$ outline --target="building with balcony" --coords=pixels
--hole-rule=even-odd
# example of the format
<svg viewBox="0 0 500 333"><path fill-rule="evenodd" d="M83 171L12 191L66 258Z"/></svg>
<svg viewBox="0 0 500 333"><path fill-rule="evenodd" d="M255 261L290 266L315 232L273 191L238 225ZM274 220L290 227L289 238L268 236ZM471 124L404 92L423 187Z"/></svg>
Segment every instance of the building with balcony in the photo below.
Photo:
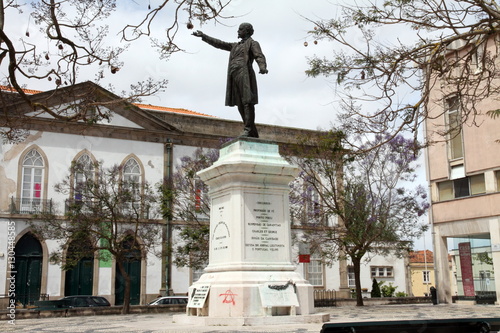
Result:
<svg viewBox="0 0 500 333"><path fill-rule="evenodd" d="M221 119L186 110L131 103L121 100L110 92L90 82L62 88L46 92L29 91L34 100L42 101L55 109L70 102L78 96L89 95L106 107L108 118L96 123L68 122L44 115L30 117L22 126L29 134L21 143L0 143L0 280L7 282L0 289L0 294L7 295L14 289L19 306L28 306L38 299L88 294L105 296L113 305L123 303L123 280L114 257L90 256L81 259L71 270L63 271L60 264L51 258L51 254L64 245L63 256L69 257L81 244L61 244L51 239L41 239L32 232L30 222L39 221L39 213L56 212L62 220L66 211L77 202L81 209L92 209L92 203L83 201L78 189L66 194L55 191L54 185L62 182L75 162L89 169L98 161L104 168L120 165L122 179L139 184L156 184L171 176L183 157L192 155L197 148L218 148L221 142L237 137L241 130L241 122ZM188 268L175 266L165 247L177 242L177 226L182 226L183 221L165 220L157 211L140 207L143 221L155 225L163 239L151 253L133 253L125 268L132 278L131 304L146 304L160 294L168 293L183 294L201 272ZM348 289L351 282L350 275L338 265L331 267L325 266L320 258L314 257L310 263L297 264L297 269L318 289ZM363 267L365 288L371 288L371 278L373 274L390 282L396 281L401 291L406 291L404 264L397 258L375 258ZM298 138L318 134L314 131L278 126L258 125L261 139L273 141L281 145L293 144ZM4 126L14 118L6 105L0 115L0 126ZM74 171L70 178L77 184L86 180L83 172ZM12 106L22 114L33 112L14 100ZM292 226L295 232L301 232L300 221ZM7 305L8 298L0 298L0 306ZM9 280L14 271L16 279ZM138 207L131 206L123 209L134 209ZM153 252L163 253L157 257Z"/></svg>

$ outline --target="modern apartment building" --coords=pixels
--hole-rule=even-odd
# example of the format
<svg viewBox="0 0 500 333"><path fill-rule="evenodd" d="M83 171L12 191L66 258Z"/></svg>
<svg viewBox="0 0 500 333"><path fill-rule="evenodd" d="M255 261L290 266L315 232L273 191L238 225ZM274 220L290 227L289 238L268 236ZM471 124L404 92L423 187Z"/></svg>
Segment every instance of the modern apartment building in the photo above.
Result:
<svg viewBox="0 0 500 333"><path fill-rule="evenodd" d="M452 283L449 272L448 261L450 246L455 240L460 239L461 278L458 297L474 297L477 293L474 284L476 271L472 269L471 240L482 240L488 244L487 256L491 259L493 270L490 280L492 290L496 290L496 298L500 301L500 142L500 120L491 118L486 112L499 109L498 95L474 101L474 105L466 103L467 94L476 94L488 84L498 84L498 81L478 82L477 91L455 91L457 85L447 81L453 79L453 75L462 75L467 68L471 80L482 70L480 61L473 63L461 63L452 69L451 76L436 76L433 86L428 87L431 91L430 100L426 107L427 116L425 124L425 133L427 142L431 143L426 152L427 175L430 186L432 205L430 212L434 242L434 257L436 280L439 302L452 302ZM468 50L467 44L457 42L449 46L449 52L446 56L455 59L466 59L459 56ZM497 54L498 36L494 36L477 51Z"/></svg>

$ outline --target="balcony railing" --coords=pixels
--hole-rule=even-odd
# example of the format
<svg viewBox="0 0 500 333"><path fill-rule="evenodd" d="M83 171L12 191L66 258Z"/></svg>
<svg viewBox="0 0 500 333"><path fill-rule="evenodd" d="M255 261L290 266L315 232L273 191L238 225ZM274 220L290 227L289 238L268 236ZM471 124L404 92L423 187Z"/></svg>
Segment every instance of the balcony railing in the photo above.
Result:
<svg viewBox="0 0 500 333"><path fill-rule="evenodd" d="M11 197L10 210L10 214L21 214L30 215L46 213L56 214L52 199L26 198L17 198ZM74 213L77 208L82 213L90 214L96 203L92 201L65 200L65 213L67 214L71 211ZM136 210L139 211L141 219L147 219L152 218L149 206L140 209L133 204L124 205L122 213L125 215L132 215Z"/></svg>
<svg viewBox="0 0 500 333"><path fill-rule="evenodd" d="M28 198L17 198L11 197L10 210L10 214L28 214L53 213L53 206L52 199Z"/></svg>
<svg viewBox="0 0 500 333"><path fill-rule="evenodd" d="M73 213L78 210L82 213L87 214L91 213L94 209L98 202L93 201L73 200L65 200L65 213L67 214L71 212ZM140 214L140 219L150 219L150 207L148 206L140 210L137 203L127 203L123 205L122 210L123 215L133 215L137 210Z"/></svg>

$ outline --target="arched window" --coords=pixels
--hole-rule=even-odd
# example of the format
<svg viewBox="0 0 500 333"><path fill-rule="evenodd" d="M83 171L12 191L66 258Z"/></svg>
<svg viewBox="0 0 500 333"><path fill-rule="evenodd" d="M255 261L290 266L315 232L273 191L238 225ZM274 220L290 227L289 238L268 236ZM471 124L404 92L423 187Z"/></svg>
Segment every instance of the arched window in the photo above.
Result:
<svg viewBox="0 0 500 333"><path fill-rule="evenodd" d="M94 165L92 160L90 156L85 153L79 157L76 161L75 165L74 178L74 200L79 201L84 200L84 197L87 180L92 177L93 177L94 173Z"/></svg>
<svg viewBox="0 0 500 333"><path fill-rule="evenodd" d="M25 212L30 213L40 211L42 202L44 178L44 161L40 153L35 149L31 149L24 157L22 164L22 177L21 200L21 212Z"/></svg>
<svg viewBox="0 0 500 333"><path fill-rule="evenodd" d="M140 182L141 173L141 169L139 164L135 158L129 158L124 165L123 172L123 180L128 183L132 183L139 184Z"/></svg>
<svg viewBox="0 0 500 333"><path fill-rule="evenodd" d="M139 164L135 158L131 157L125 163L123 167L123 182L124 190L129 191L129 195L130 201L126 205L125 209L125 213L131 214L135 214L140 213L140 202L141 180L141 168Z"/></svg>

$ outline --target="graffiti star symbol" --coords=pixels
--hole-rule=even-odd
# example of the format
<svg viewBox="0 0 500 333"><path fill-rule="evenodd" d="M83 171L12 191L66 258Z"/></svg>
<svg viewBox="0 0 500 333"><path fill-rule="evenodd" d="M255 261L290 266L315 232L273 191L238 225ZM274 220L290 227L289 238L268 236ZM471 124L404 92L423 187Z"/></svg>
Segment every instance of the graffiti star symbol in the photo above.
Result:
<svg viewBox="0 0 500 333"><path fill-rule="evenodd" d="M224 296L223 302L221 303L232 303L234 306L235 304L235 296L237 296L237 294L234 294L231 290L227 290L226 292L219 295L219 297L222 296Z"/></svg>

